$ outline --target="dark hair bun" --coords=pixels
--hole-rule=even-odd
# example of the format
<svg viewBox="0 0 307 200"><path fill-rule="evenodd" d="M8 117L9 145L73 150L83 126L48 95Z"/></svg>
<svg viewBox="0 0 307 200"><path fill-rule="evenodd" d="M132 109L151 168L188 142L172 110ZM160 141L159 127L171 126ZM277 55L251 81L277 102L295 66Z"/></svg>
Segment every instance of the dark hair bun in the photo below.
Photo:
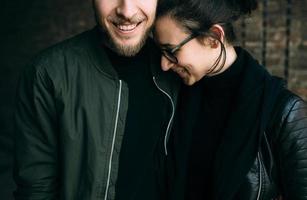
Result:
<svg viewBox="0 0 307 200"><path fill-rule="evenodd" d="M233 0L231 1L230 1L235 8L237 8L237 9L240 14L241 15L250 14L253 10L257 9L258 5L258 1L256 0Z"/></svg>

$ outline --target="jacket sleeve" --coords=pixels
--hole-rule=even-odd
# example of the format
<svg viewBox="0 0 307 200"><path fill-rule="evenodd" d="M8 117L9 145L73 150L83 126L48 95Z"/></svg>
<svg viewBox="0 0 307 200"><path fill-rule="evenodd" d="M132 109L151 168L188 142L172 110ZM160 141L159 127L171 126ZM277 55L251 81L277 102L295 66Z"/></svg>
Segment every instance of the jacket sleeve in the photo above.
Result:
<svg viewBox="0 0 307 200"><path fill-rule="evenodd" d="M58 151L57 146L57 126L56 111L52 83L43 68L39 70L35 63L34 66L28 67L21 78L17 92L15 118L15 126L16 128L14 137L15 143L14 157L15 155L14 177L17 187L14 195L16 200L25 199L42 200L57 199L58 191L58 172L57 155Z"/></svg>
<svg viewBox="0 0 307 200"><path fill-rule="evenodd" d="M289 103L285 107L283 115L282 123L280 125L281 129L280 129L277 146L279 168L280 170L281 185L283 200L307 200L307 104L300 98L296 97L291 99Z"/></svg>

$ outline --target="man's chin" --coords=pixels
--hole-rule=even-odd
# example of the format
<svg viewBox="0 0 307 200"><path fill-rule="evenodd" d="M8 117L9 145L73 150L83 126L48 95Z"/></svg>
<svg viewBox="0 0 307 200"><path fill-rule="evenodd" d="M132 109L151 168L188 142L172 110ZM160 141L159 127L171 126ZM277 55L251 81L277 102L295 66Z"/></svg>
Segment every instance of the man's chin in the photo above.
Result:
<svg viewBox="0 0 307 200"><path fill-rule="evenodd" d="M111 48L115 51L120 55L129 57L134 56L141 50L144 45L146 41L147 36L143 36L141 39L135 42L125 41L117 41L113 39L111 42L114 44L111 44Z"/></svg>
<svg viewBox="0 0 307 200"><path fill-rule="evenodd" d="M136 36L131 38L121 38L116 35L117 34L112 34L107 31L104 31L105 35L104 40L105 45L118 54L122 56L131 57L131 56L135 56L142 48L146 42L147 39L149 35L150 30L148 30L140 36Z"/></svg>

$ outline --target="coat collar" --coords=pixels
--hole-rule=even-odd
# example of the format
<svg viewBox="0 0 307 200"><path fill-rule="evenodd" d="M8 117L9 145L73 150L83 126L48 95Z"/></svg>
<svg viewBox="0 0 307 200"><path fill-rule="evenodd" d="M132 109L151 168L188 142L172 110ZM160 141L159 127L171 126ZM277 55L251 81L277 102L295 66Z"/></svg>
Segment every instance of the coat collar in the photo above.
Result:
<svg viewBox="0 0 307 200"><path fill-rule="evenodd" d="M161 54L158 48L155 44L152 38L148 38L144 47L142 48L149 48L150 56L149 54L150 62L150 68L153 76L156 80L159 85L169 94L173 97L177 97L178 92L180 83L179 77L172 72L163 72L160 64ZM98 70L102 73L110 78L114 79L118 79L117 73L111 63L105 50L106 47L102 44L101 34L97 26L89 31L89 45L87 51L91 61Z"/></svg>

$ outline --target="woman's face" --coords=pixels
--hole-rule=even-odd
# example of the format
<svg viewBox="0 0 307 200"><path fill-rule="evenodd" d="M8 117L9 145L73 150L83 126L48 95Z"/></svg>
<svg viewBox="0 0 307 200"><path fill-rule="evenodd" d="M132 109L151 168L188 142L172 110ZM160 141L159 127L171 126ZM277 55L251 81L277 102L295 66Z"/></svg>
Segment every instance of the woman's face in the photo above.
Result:
<svg viewBox="0 0 307 200"><path fill-rule="evenodd" d="M185 40L191 36L182 29L178 22L168 16L164 16L157 19L155 27L155 38L162 51L167 48L169 52L170 50L180 44L182 44L182 41L188 41L172 54L177 58L178 63L172 61L166 56L162 54L161 59L161 66L164 71L172 70L178 74L183 80L186 85L192 85L198 81L206 75L210 69L214 64L220 53L220 49L215 46L210 45L210 41L213 39L202 39L202 40L194 38L189 40Z"/></svg>

